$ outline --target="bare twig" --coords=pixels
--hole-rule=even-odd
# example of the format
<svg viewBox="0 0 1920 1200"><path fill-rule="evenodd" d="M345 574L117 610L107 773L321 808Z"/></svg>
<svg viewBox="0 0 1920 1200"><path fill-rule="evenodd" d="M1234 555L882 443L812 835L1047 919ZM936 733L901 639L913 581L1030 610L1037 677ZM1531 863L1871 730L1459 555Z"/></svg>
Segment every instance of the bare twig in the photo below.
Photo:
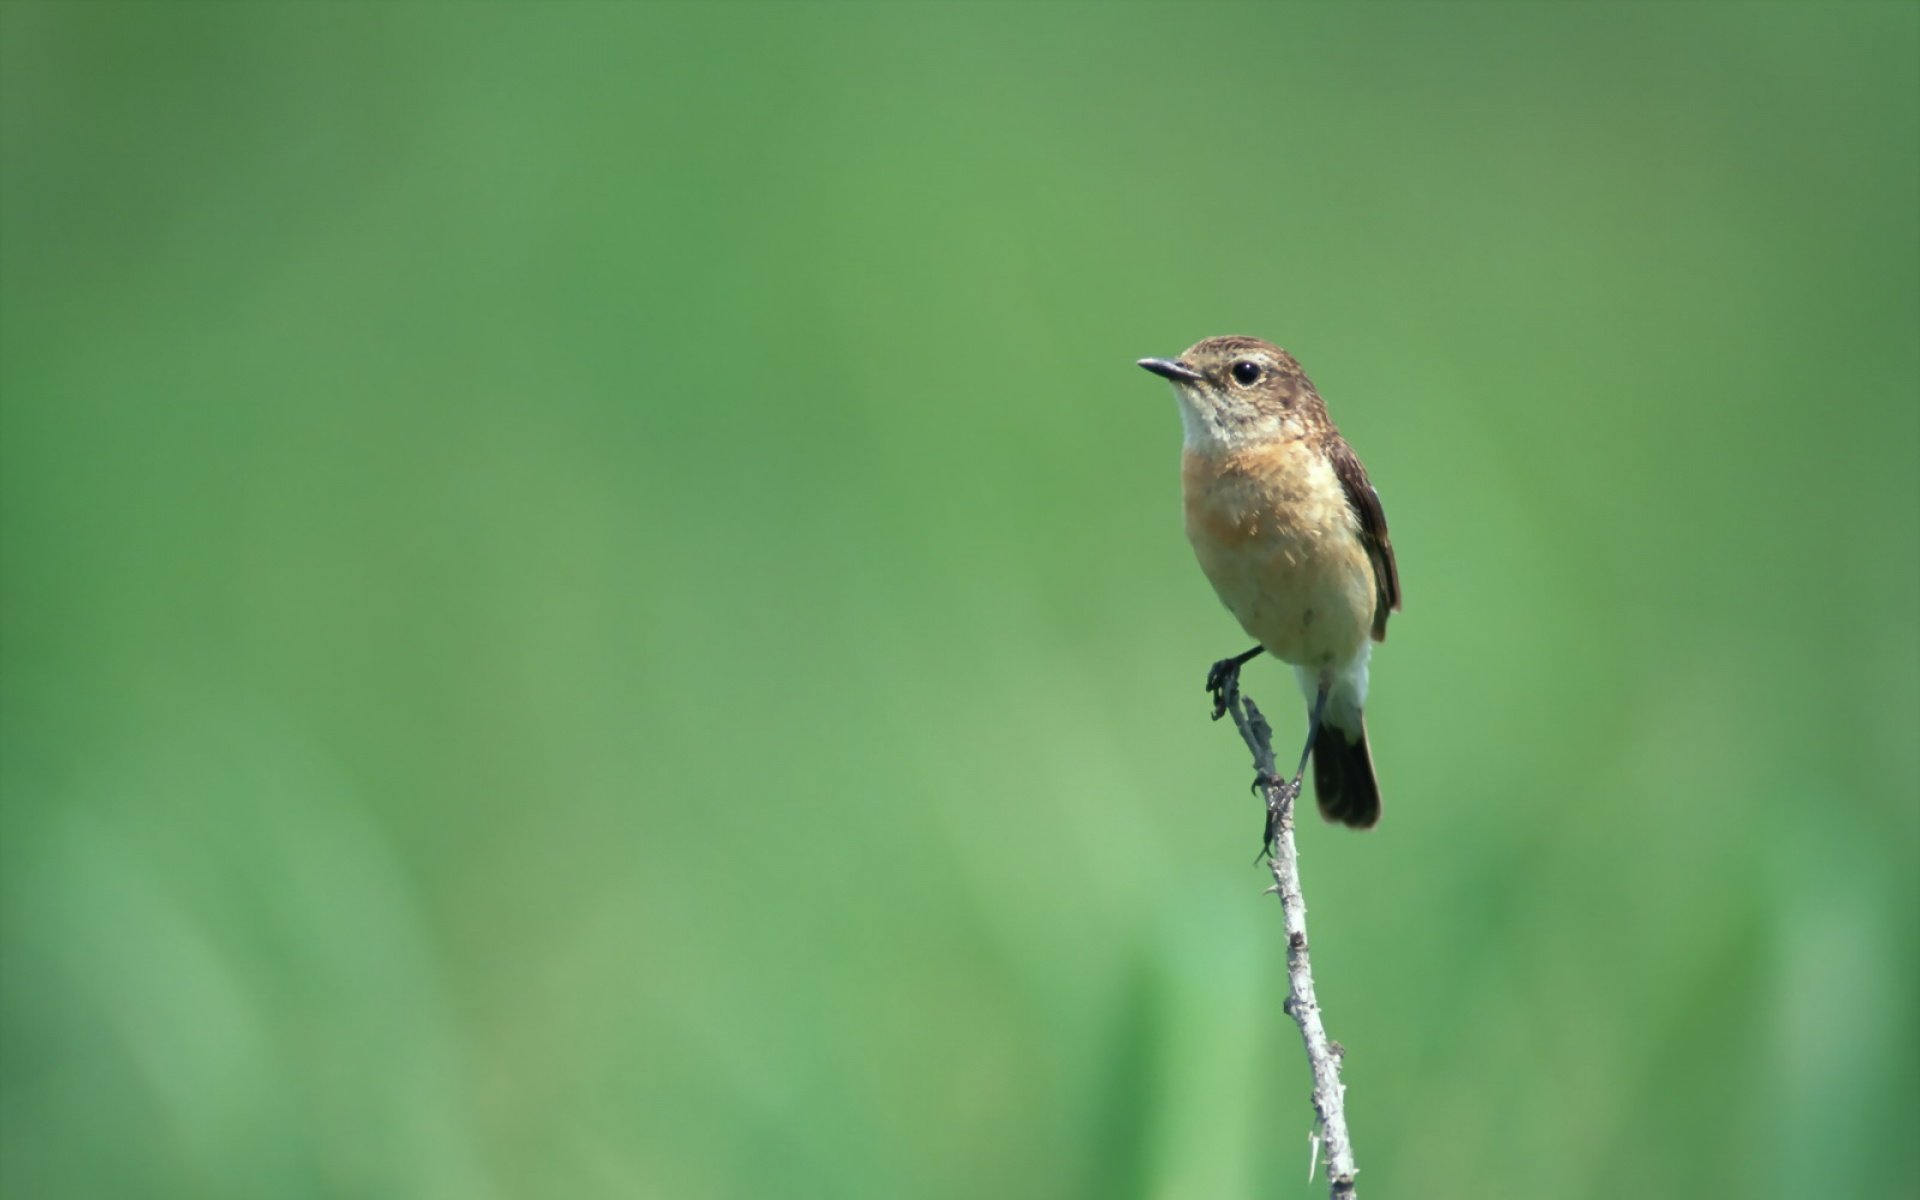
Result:
<svg viewBox="0 0 1920 1200"><path fill-rule="evenodd" d="M1298 781L1279 777L1272 748L1270 727L1252 700L1239 692L1236 681L1228 681L1224 694L1225 705L1254 758L1258 790L1264 794L1267 810L1268 864L1274 879L1273 891L1280 899L1287 938L1287 958L1290 992L1284 1008L1299 1026L1313 1077L1313 1101L1317 1115L1318 1148L1323 1146L1333 1200L1354 1200L1357 1169L1346 1122L1340 1066L1344 1050L1327 1036L1315 996L1294 833L1294 802L1298 796Z"/></svg>

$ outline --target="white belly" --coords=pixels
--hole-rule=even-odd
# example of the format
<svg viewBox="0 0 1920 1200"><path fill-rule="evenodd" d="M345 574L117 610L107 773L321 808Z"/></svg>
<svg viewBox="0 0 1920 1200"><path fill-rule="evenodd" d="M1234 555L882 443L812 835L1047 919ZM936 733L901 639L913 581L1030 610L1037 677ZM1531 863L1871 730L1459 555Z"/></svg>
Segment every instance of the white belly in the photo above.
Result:
<svg viewBox="0 0 1920 1200"><path fill-rule="evenodd" d="M1377 598L1372 563L1359 539L1357 522L1331 469L1320 456L1299 454L1299 447L1287 447L1297 453L1271 457L1254 469L1215 475L1213 464L1191 460L1187 474L1186 527L1202 570L1241 626L1272 655L1300 667L1324 672L1354 661L1366 652Z"/></svg>
<svg viewBox="0 0 1920 1200"><path fill-rule="evenodd" d="M1232 547L1196 540L1195 548L1201 567L1221 599L1247 632L1272 655L1298 666L1327 670L1360 655L1367 642L1375 603L1371 564L1356 542L1351 547L1318 545L1281 537Z"/></svg>

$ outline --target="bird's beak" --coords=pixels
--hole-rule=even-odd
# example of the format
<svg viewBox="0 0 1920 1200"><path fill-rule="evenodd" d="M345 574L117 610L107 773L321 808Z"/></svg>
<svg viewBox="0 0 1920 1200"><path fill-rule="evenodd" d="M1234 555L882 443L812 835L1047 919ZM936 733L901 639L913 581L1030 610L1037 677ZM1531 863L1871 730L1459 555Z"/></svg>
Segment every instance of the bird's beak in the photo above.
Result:
<svg viewBox="0 0 1920 1200"><path fill-rule="evenodd" d="M1176 382L1193 382L1202 379L1201 374L1178 360L1147 358L1138 361L1139 366L1150 372Z"/></svg>

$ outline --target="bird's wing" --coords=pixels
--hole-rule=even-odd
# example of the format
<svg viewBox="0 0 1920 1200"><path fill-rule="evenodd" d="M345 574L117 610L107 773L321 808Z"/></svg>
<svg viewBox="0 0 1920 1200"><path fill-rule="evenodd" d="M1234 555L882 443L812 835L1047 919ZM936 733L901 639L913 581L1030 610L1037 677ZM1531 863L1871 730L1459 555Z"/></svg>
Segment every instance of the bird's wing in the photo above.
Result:
<svg viewBox="0 0 1920 1200"><path fill-rule="evenodd" d="M1336 436L1330 439L1329 457L1359 522L1361 538L1370 558L1376 579L1377 601L1372 632L1375 641L1385 641L1388 613L1401 609L1401 593L1395 558L1381 501L1361 462L1344 440Z"/></svg>

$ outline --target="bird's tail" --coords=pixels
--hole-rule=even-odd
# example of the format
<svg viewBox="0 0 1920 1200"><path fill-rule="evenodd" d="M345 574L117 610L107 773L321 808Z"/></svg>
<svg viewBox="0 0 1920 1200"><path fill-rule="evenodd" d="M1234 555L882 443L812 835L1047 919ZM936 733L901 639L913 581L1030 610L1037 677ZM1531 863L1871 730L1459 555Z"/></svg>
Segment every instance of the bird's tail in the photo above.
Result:
<svg viewBox="0 0 1920 1200"><path fill-rule="evenodd" d="M1315 738L1312 754L1315 786L1319 810L1327 821L1362 829L1374 827L1380 816L1380 799L1367 739L1364 718L1356 715L1354 732L1345 731L1331 720L1324 720Z"/></svg>

